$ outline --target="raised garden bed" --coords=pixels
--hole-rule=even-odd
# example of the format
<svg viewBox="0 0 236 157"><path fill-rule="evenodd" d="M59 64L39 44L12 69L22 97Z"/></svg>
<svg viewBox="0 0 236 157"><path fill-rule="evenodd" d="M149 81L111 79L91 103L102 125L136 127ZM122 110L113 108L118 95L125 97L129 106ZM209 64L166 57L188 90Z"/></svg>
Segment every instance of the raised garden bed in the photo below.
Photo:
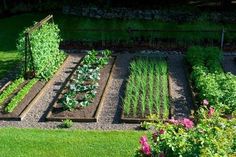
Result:
<svg viewBox="0 0 236 157"><path fill-rule="evenodd" d="M0 119L3 120L22 120L26 115L31 108L44 93L46 88L51 85L52 81L51 80L47 81L41 81L37 79L27 80L22 79L24 78L19 78L14 81L10 81L8 82L1 88L0 93ZM63 66L66 61L66 59L62 65ZM60 70L57 70L57 74Z"/></svg>
<svg viewBox="0 0 236 157"><path fill-rule="evenodd" d="M61 87L61 88L52 103L52 106L46 118L47 120L52 121L61 121L66 119L70 119L74 121L83 122L96 122L101 108L103 97L104 92L107 84L109 80L113 65L114 65L116 57L111 57L103 68L99 69L100 79L99 78L95 84L99 85L94 89L94 97L87 101L86 95L90 92L89 90L79 91L80 92L77 91L74 97L74 100L69 100L75 102L74 106L75 107L71 108L62 104L68 99L67 94L71 92L71 86L78 86L78 84L73 84L77 81L75 81L79 75L78 73L82 68L82 67L86 66L85 61L86 55L85 57L81 59L79 63L77 64L72 72L68 77ZM89 79L87 80L81 84L80 88L85 88L90 86L91 87L93 80ZM92 74L95 74L93 73L90 74L92 75L88 74L89 78L93 77ZM103 57L98 55L96 60ZM80 78L82 78L81 75Z"/></svg>
<svg viewBox="0 0 236 157"><path fill-rule="evenodd" d="M135 57L131 60L130 65L130 74L128 80L126 84L125 96L123 100L123 108L121 117L121 121L127 123L139 123L145 121L149 121L148 116L152 114L159 115L159 119L165 119L169 118L170 113L169 100L169 79L167 62L167 58L153 57L141 56L143 57Z"/></svg>

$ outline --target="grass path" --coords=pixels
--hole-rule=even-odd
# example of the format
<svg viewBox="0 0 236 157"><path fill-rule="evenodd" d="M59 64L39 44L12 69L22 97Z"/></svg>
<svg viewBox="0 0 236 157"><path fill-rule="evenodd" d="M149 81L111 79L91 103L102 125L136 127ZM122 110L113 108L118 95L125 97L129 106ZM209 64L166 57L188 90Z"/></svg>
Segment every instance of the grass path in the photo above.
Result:
<svg viewBox="0 0 236 157"><path fill-rule="evenodd" d="M1 128L0 131L0 152L1 156L8 157L73 157L130 157L134 156L136 150L139 146L139 139L141 135L145 134L145 132L127 131L87 131L73 130L75 131L67 130L51 130L29 129L2 128Z"/></svg>

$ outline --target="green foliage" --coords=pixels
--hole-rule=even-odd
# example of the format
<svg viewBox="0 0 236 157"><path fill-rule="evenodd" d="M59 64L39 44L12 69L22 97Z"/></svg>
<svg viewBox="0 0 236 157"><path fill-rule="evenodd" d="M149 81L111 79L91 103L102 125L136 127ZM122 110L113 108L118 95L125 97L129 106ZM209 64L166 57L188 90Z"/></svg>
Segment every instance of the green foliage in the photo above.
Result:
<svg viewBox="0 0 236 157"><path fill-rule="evenodd" d="M209 101L210 105L214 106L215 108L223 113L227 114L231 114L235 112L236 98L236 76L229 73L225 74L222 68L221 63L222 55L219 49L214 47L202 48L204 47L192 47L187 51L186 57L187 61L191 64L192 68L191 78L197 91L198 95L199 101L206 99Z"/></svg>
<svg viewBox="0 0 236 157"><path fill-rule="evenodd" d="M2 104L8 97L10 95L16 90L18 86L24 82L24 79L22 78L20 78L15 80L8 86L7 86L5 90L1 93L0 94L0 104Z"/></svg>
<svg viewBox="0 0 236 157"><path fill-rule="evenodd" d="M24 98L29 92L30 90L33 86L33 85L37 83L38 79L33 79L29 81L17 94L18 95L15 95L7 105L5 108L5 111L9 113L13 111L15 108Z"/></svg>
<svg viewBox="0 0 236 157"><path fill-rule="evenodd" d="M166 61L162 59L146 58L138 58L133 60L130 64L130 75L127 83L124 100L123 101L125 114L127 115L134 114L131 116L136 116L141 113L137 113L140 108L142 114L138 116L146 117L145 113L147 108L150 114L154 114L152 113L158 114L162 106L163 110L163 118L167 118L169 114L168 90L167 78L168 76L167 69L167 65ZM162 100L160 97L162 93Z"/></svg>
<svg viewBox="0 0 236 157"><path fill-rule="evenodd" d="M30 41L33 58L33 62L28 64L28 67L25 68L29 69L31 65L35 65L36 75L38 78L47 80L52 76L62 63L63 62L65 58L65 54L61 51L59 50L59 46L61 39L59 35L60 30L59 29L57 25L49 23L48 23L46 24L45 24L40 28L34 31L30 34ZM23 33L28 30L28 28L19 36L17 47L20 52L24 55L25 45L25 37Z"/></svg>
<svg viewBox="0 0 236 157"><path fill-rule="evenodd" d="M73 125L73 121L69 119L67 119L63 121L61 125L61 127L66 128L71 128Z"/></svg>
<svg viewBox="0 0 236 157"><path fill-rule="evenodd" d="M160 121L156 123L145 123L146 127L156 128L155 134L152 135L152 142L150 143L152 151L152 154L158 156L157 154L165 154L165 157L210 157L219 157L217 156L226 157L233 155L236 151L235 147L236 139L236 132L235 127L236 123L236 119L229 120L222 118L217 114L216 114L211 117L208 116L208 109L207 111L204 107L200 109L201 113L198 114L202 116L201 118L196 126L190 129L186 129L182 124L178 124L176 119L173 125L173 121L165 122ZM141 156L142 154L138 155Z"/></svg>
<svg viewBox="0 0 236 157"><path fill-rule="evenodd" d="M98 82L100 79L100 71L109 61L111 53L109 50L105 50L100 53L97 51L93 50L88 52L88 53L84 58L81 65L77 68L74 77L70 82L68 86L66 87L68 90L59 101L65 110L72 110L78 106L83 107L89 106L96 95L96 91L99 85ZM77 95L83 95L78 100Z"/></svg>

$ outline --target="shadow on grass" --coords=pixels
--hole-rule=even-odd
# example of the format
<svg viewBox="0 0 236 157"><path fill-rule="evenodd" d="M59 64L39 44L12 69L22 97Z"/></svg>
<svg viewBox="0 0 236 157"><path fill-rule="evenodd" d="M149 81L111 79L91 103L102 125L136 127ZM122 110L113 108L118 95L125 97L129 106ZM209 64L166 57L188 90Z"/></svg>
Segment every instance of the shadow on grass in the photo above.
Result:
<svg viewBox="0 0 236 157"><path fill-rule="evenodd" d="M12 71L10 70L14 70L17 66L18 63L19 65L19 60L8 60L6 61L0 61L0 79L1 79L5 76L10 72Z"/></svg>

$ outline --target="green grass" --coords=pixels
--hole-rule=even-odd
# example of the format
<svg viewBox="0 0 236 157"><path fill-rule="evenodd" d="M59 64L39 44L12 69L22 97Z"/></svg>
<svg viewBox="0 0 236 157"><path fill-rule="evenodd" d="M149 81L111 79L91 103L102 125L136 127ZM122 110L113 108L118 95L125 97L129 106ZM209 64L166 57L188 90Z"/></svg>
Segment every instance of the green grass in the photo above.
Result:
<svg viewBox="0 0 236 157"><path fill-rule="evenodd" d="M139 146L139 139L141 135L145 134L145 132L127 131L82 131L78 130L74 131L66 130L50 130L28 129L2 128L0 130L0 152L1 156L6 157L130 157L134 156L136 150Z"/></svg>
<svg viewBox="0 0 236 157"><path fill-rule="evenodd" d="M169 112L168 92L167 69L167 64L165 60L157 58L135 58L130 64L130 75L126 86L125 96L123 101L124 105L124 111L127 116L134 116L143 117L147 116L147 109L149 114L160 114L161 107L164 119L168 118Z"/></svg>

